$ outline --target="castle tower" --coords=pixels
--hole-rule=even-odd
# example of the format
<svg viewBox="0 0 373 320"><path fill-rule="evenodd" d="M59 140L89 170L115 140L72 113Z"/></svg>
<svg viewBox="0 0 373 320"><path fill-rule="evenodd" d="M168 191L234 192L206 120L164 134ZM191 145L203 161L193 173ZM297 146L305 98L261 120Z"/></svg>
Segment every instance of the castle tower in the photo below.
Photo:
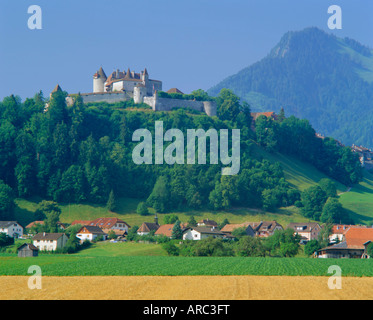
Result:
<svg viewBox="0 0 373 320"><path fill-rule="evenodd" d="M133 98L134 96L134 103L142 103L147 92L145 85L141 84L139 84L134 87Z"/></svg>
<svg viewBox="0 0 373 320"><path fill-rule="evenodd" d="M105 83L107 79L106 75L102 67L100 67L100 69L94 74L93 79L93 92L96 93L100 93L105 92Z"/></svg>
<svg viewBox="0 0 373 320"><path fill-rule="evenodd" d="M146 81L148 81L149 77L148 73L146 67L142 73L142 80L146 86Z"/></svg>

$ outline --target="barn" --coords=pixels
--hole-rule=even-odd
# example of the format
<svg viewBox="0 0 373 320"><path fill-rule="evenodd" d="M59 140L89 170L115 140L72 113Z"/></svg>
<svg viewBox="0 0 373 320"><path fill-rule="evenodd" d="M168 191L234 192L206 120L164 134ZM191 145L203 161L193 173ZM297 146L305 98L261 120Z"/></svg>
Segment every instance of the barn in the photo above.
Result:
<svg viewBox="0 0 373 320"><path fill-rule="evenodd" d="M30 243L25 243L19 247L17 251L18 251L18 257L37 257L39 249L32 244Z"/></svg>

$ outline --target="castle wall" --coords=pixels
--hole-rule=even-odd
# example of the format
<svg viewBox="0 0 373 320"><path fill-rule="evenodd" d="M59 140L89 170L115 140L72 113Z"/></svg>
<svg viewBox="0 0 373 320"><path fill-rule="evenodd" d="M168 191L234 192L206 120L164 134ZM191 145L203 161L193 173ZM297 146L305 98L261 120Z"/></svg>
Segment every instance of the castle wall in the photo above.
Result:
<svg viewBox="0 0 373 320"><path fill-rule="evenodd" d="M101 102L114 103L128 100L132 98L132 94L121 92L112 92L108 93L104 93L86 94L81 94L84 103L95 102Z"/></svg>
<svg viewBox="0 0 373 320"><path fill-rule="evenodd" d="M175 108L190 108L197 111L204 112L210 116L216 116L216 112L217 108L215 101L199 101L189 100L175 99L155 97L153 96L151 97L144 97L144 103L145 103L152 107L153 111L170 111Z"/></svg>

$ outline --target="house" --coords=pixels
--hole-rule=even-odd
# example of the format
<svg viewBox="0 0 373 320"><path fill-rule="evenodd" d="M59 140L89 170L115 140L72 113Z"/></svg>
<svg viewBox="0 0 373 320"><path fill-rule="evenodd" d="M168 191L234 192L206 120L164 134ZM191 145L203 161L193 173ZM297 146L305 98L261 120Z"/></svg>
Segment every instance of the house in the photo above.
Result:
<svg viewBox="0 0 373 320"><path fill-rule="evenodd" d="M23 236L23 227L16 221L0 221L0 233L4 233L13 238L18 238Z"/></svg>
<svg viewBox="0 0 373 320"><path fill-rule="evenodd" d="M213 227L217 228L218 226L217 222L216 222L212 220L209 220L208 218L203 220L202 220L197 223L198 226L203 227Z"/></svg>
<svg viewBox="0 0 373 320"><path fill-rule="evenodd" d="M160 225L158 223L158 218L156 214L154 218L154 223L145 222L141 225L137 231L137 234L143 236L141 235L146 235L153 231L155 232L159 229Z"/></svg>
<svg viewBox="0 0 373 320"><path fill-rule="evenodd" d="M104 241L105 240L107 239L107 235L100 227L94 226L89 226L91 225L87 226L84 226L80 228L76 235L76 237L80 239L80 242L84 242L85 240L92 241L96 239L97 237L102 236Z"/></svg>
<svg viewBox="0 0 373 320"><path fill-rule="evenodd" d="M337 244L332 245L321 249L317 251L317 256L321 258L369 258L367 252L367 248L369 244L373 241L373 228L357 227L349 228L345 234L345 240Z"/></svg>
<svg viewBox="0 0 373 320"><path fill-rule="evenodd" d="M34 236L33 239L33 245L42 251L54 251L58 249L62 249L66 244L68 240L68 237L63 233L48 233L42 232L44 233L39 233Z"/></svg>
<svg viewBox="0 0 373 320"><path fill-rule="evenodd" d="M232 232L237 229L242 228L244 228L246 232L246 234L253 237L255 236L255 232L254 229L256 228L255 223L245 222L247 223L235 224L226 224L221 230L221 232L223 232L227 234L232 235Z"/></svg>
<svg viewBox="0 0 373 320"><path fill-rule="evenodd" d="M332 228L331 233L329 237L330 242L334 242L338 241L339 242L344 241L345 237L345 235L350 228L364 228L365 226L352 225L348 225L334 224Z"/></svg>
<svg viewBox="0 0 373 320"><path fill-rule="evenodd" d="M280 224L275 221L264 221L260 223L260 224L256 229L256 236L261 237L268 237L272 235L273 235L276 230L283 230L283 228Z"/></svg>
<svg viewBox="0 0 373 320"><path fill-rule="evenodd" d="M172 238L172 231L175 224L166 224L159 226L159 227L155 233L155 235L162 235L167 237ZM180 225L182 230L185 230L187 227L187 223L181 223Z"/></svg>
<svg viewBox="0 0 373 320"><path fill-rule="evenodd" d="M38 225L44 225L44 221L34 221L30 223L26 226L26 230L27 229L30 231L31 228ZM65 224L60 222L57 222L57 227L60 229L65 230L67 228Z"/></svg>
<svg viewBox="0 0 373 320"><path fill-rule="evenodd" d="M183 240L202 240L208 238L208 237L219 238L223 239L224 238L231 238L230 236L221 231L216 228L212 227L187 227L183 232Z"/></svg>
<svg viewBox="0 0 373 320"><path fill-rule="evenodd" d="M106 232L107 233L111 230L113 230L116 234L121 235L127 234L130 227L127 223L120 219L116 218L99 218L94 220L87 224L85 225L90 226L96 226L100 228Z"/></svg>
<svg viewBox="0 0 373 320"><path fill-rule="evenodd" d="M320 232L321 230L321 226L317 223L290 223L286 228L293 229L295 234L297 234L301 236L301 242L305 243L311 240L317 240Z"/></svg>
<svg viewBox="0 0 373 320"><path fill-rule="evenodd" d="M141 235L146 235L150 233L151 231L155 231L156 232L160 226L159 227L158 223L152 223L144 222L139 228L137 231L137 234L143 236Z"/></svg>
<svg viewBox="0 0 373 320"><path fill-rule="evenodd" d="M39 249L32 244L30 243L24 243L17 249L18 253L18 257L37 257Z"/></svg>

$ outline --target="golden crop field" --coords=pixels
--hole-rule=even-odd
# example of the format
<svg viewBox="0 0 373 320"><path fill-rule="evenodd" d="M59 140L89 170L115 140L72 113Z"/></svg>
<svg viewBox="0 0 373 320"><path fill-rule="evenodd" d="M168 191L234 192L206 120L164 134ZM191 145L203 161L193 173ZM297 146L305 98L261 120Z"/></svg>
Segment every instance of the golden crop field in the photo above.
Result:
<svg viewBox="0 0 373 320"><path fill-rule="evenodd" d="M28 289L28 276L0 276L0 300L124 300L259 300L276 300L280 299L291 300L330 300L373 299L373 277L342 277L342 289L328 289L328 277L302 276L110 276L42 277L42 289Z"/></svg>

